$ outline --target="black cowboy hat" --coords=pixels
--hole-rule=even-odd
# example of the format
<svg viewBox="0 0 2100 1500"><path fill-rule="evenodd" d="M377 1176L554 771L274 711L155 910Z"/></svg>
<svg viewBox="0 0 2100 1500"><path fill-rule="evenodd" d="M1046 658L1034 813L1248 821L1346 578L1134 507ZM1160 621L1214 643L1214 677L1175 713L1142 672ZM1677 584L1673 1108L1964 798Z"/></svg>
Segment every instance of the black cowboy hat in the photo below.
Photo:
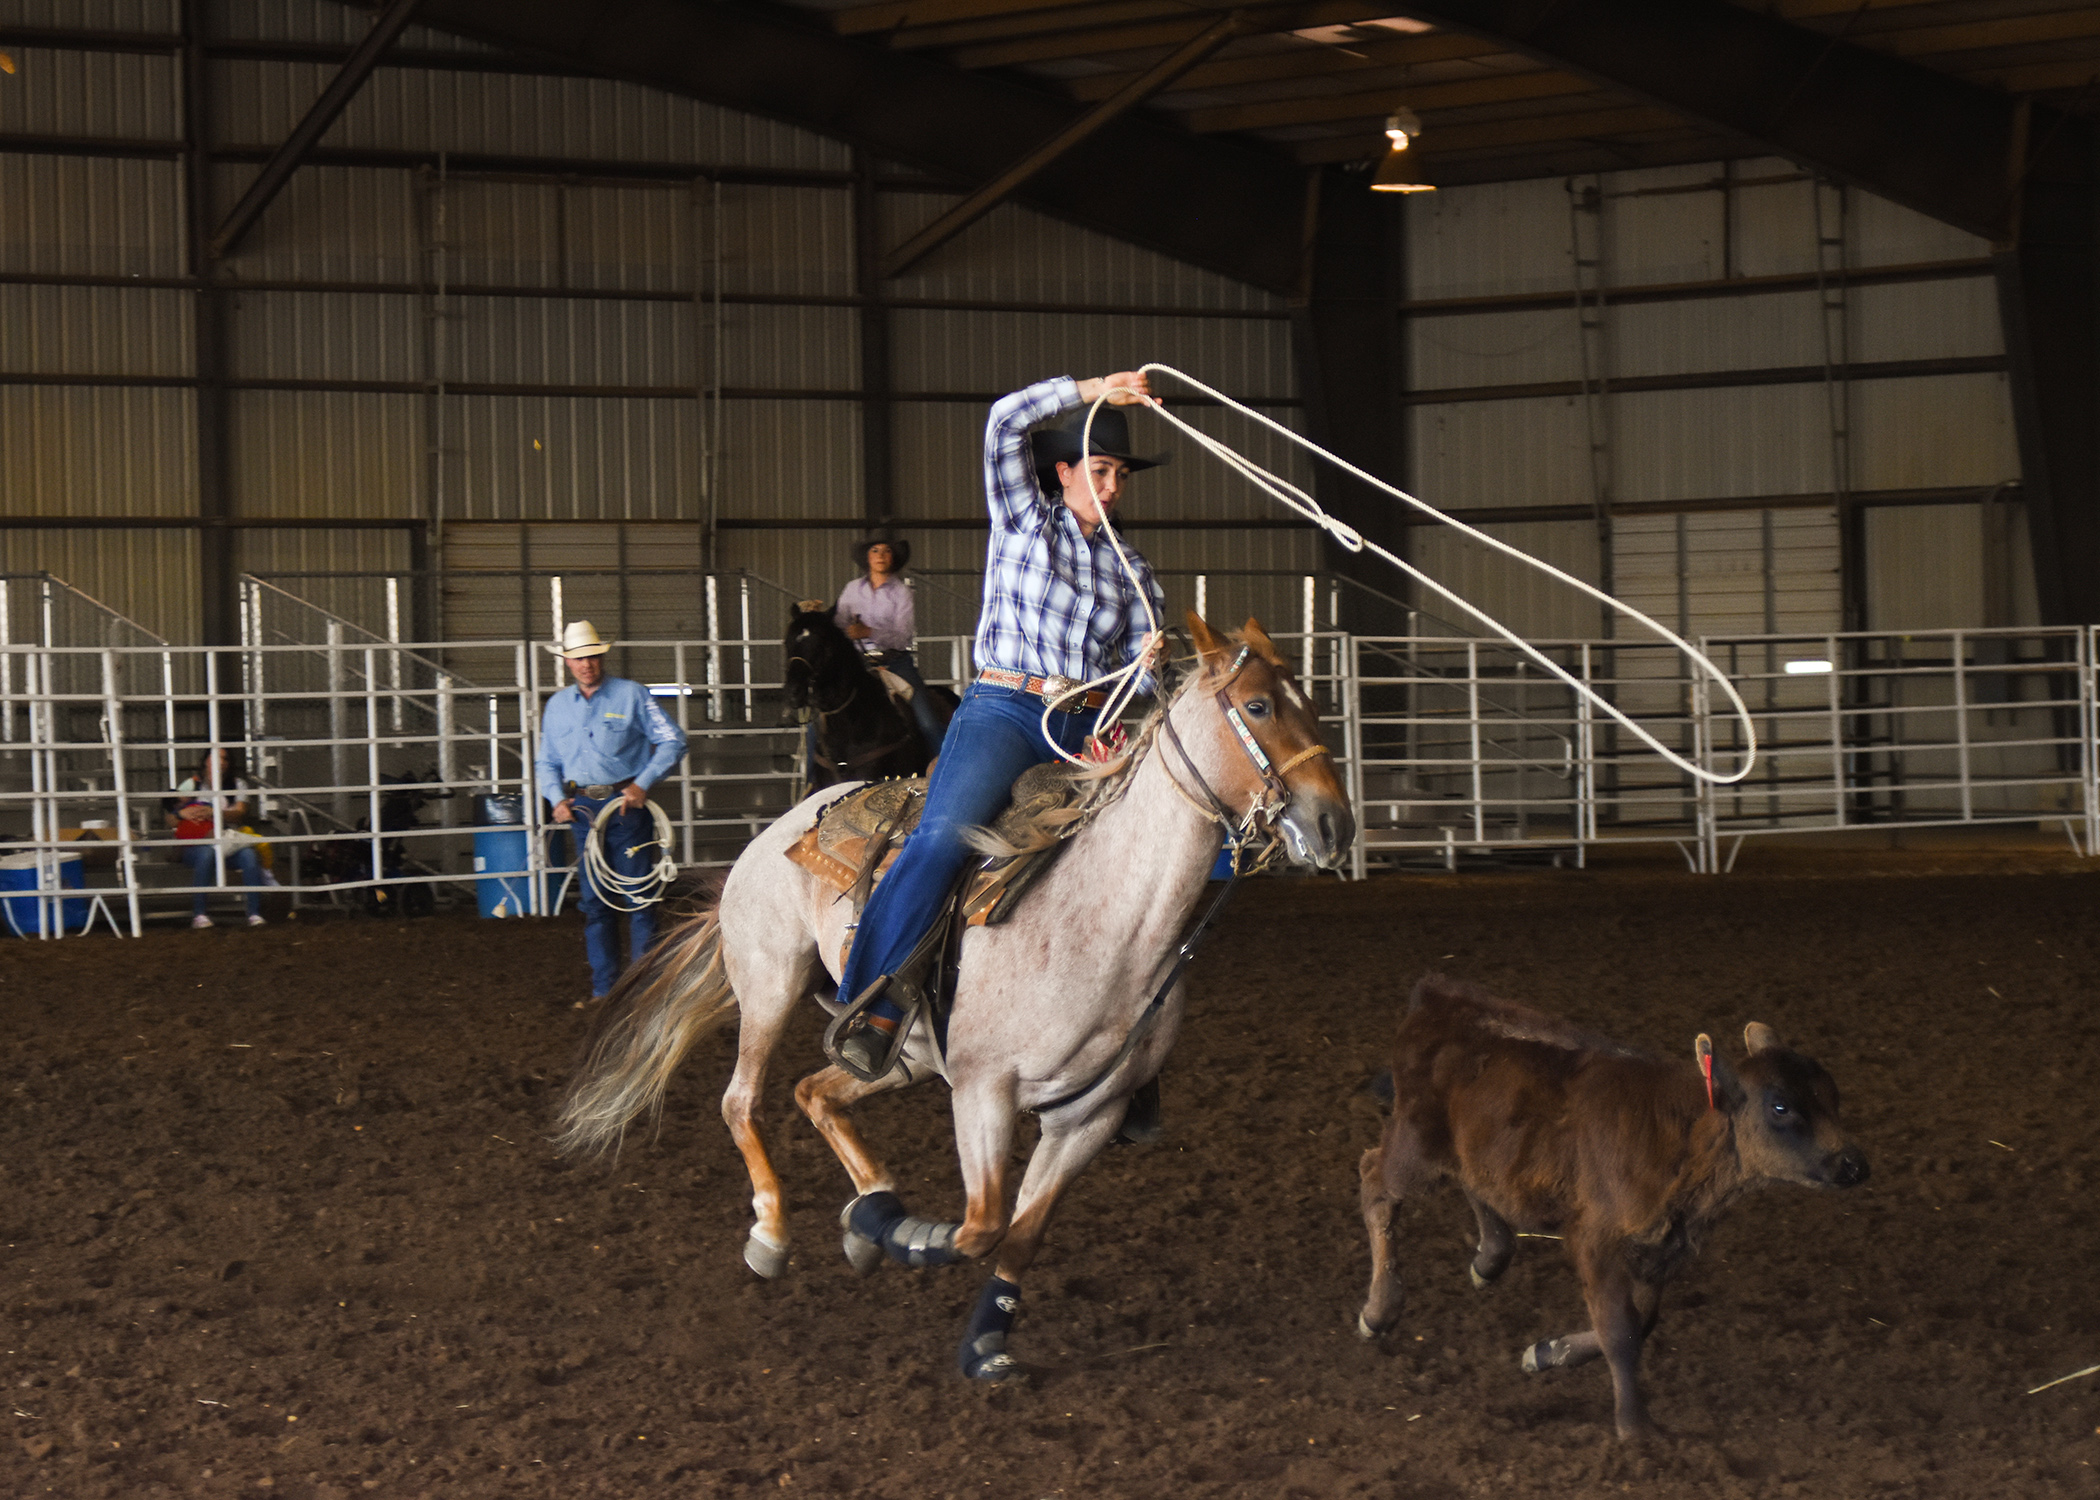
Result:
<svg viewBox="0 0 2100 1500"><path fill-rule="evenodd" d="M1088 412L1084 407L1056 426L1042 429L1030 434L1036 472L1048 487L1055 487L1055 465L1060 462L1079 464ZM1132 472L1153 468L1171 461L1170 452L1144 457L1133 454L1127 413L1115 406L1103 405L1094 416L1088 449L1093 455L1110 457L1127 464Z"/></svg>
<svg viewBox="0 0 2100 1500"><path fill-rule="evenodd" d="M892 572L900 572L909 566L911 548L909 541L901 538L887 538L878 536L860 539L853 544L853 558L858 569L865 574L867 570L867 553L872 546L879 544L888 546L892 552Z"/></svg>

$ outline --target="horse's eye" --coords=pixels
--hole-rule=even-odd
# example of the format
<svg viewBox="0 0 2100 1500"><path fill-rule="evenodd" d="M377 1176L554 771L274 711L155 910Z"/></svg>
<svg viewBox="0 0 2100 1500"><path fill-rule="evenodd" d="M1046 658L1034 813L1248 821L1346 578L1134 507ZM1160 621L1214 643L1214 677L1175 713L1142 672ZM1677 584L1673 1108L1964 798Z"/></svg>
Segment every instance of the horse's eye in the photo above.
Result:
<svg viewBox="0 0 2100 1500"><path fill-rule="evenodd" d="M1270 706L1267 700L1262 698L1255 698L1247 701L1244 706L1244 710L1248 716L1257 719L1262 719L1268 717L1270 712Z"/></svg>

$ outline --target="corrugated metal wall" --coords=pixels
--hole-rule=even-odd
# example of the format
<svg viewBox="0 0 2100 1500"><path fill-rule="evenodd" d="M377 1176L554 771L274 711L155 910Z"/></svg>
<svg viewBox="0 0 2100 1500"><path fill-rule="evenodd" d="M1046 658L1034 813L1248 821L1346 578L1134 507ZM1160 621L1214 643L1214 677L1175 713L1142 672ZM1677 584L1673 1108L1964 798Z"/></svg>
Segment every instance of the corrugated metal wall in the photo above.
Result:
<svg viewBox="0 0 2100 1500"><path fill-rule="evenodd" d="M698 584L634 571L641 563L752 570L797 596L830 595L849 574L849 541L866 513L853 162L846 147L805 132L623 83L534 74L477 44L412 27L403 48L477 54L486 67L382 66L221 269L226 298L230 505L238 518L444 521L441 632L498 635L545 629L545 585L496 580L489 568L574 569L568 596L650 635L696 629ZM164 39L136 50L25 48L0 95L0 133L135 143L122 151L0 156L0 270L102 284L0 285L7 372L48 379L0 386L0 503L10 513L181 517L198 513L196 309L185 235L183 62L174 0L12 0L21 23ZM1164 360L1289 417L1297 412L1286 318L1279 300L1009 204L882 291L892 301L895 512L965 524L915 534L924 631L969 630L983 551L978 455L985 399L1036 378ZM327 60L255 57L256 44L354 44L370 13L324 0L209 0L207 35L251 54L209 59L213 216L222 216L334 74ZM1163 570L1176 607L1188 601L1195 569L1248 574L1209 588L1217 612L1255 611L1294 626L1300 573L1320 560L1310 532L1137 530L1136 522L1262 516L1266 503L1187 455L1132 495L1133 538ZM0 569L51 568L178 640L198 636L197 534L0 531ZM408 532L321 527L237 532L234 561L377 628L369 585L325 576L411 567ZM886 168L877 200L883 243L895 243L954 201ZM460 152L545 159L542 168L479 174L451 169ZM1293 470L1275 441L1249 441L1254 452ZM768 591L761 634L779 628L778 595ZM710 559L701 523L722 522ZM423 153L420 168L377 155Z"/></svg>
<svg viewBox="0 0 2100 1500"><path fill-rule="evenodd" d="M1863 629L2031 623L2034 607L2023 519L1996 518L1992 583L1979 563L1982 498L2019 475L1987 244L1868 195L1820 187L1783 161L1754 161L1451 189L1409 203L1412 484L1425 500L1451 510L1562 507L1570 517L1496 529L1592 582L1605 581L1673 627L1730 632L1840 628L1845 554L1864 594ZM1596 606L1451 534L1420 533L1417 558L1525 631L1589 635L1598 630ZM1611 567L1599 553L1598 507L1613 511ZM1857 532L1847 540L1840 504L1860 506Z"/></svg>

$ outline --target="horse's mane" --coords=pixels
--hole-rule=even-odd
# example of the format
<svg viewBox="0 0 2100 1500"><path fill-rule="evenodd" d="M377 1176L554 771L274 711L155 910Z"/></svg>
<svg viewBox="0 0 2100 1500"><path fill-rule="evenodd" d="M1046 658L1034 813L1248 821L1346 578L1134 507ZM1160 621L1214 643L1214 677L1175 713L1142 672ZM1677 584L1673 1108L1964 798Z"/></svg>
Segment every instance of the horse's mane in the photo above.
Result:
<svg viewBox="0 0 2100 1500"><path fill-rule="evenodd" d="M1008 858L1041 850L1072 836L1122 796L1155 743L1168 711L1183 695L1218 678L1222 672L1197 655L1195 669L1139 723L1121 754L1109 760L1063 768L1079 793L1074 800L1038 812L1004 835L989 828L977 827L966 830L965 839L975 851L991 857ZM1248 644L1241 632L1232 632L1229 639L1236 644ZM1264 650L1260 654L1277 666L1286 665Z"/></svg>

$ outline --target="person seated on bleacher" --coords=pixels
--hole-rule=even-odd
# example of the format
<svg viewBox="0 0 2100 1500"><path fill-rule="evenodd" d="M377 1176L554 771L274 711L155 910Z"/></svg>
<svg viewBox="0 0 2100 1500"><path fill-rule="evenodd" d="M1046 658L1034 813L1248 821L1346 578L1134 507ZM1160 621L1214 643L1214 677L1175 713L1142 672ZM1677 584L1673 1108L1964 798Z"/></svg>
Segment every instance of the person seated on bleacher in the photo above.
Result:
<svg viewBox="0 0 2100 1500"><path fill-rule="evenodd" d="M203 929L215 925L206 910L208 892L202 888L218 884L218 852L223 847L225 865L239 871L246 888L246 922L251 928L266 925L260 910L259 886L275 883L265 872L257 851L259 840L241 830L252 812L247 798L236 794L250 786L238 768L238 753L214 748L200 761L192 776L179 783L176 797L169 802L168 820L178 839L189 842L177 855L190 869L194 886L192 928ZM218 805L218 817L214 820L214 800Z"/></svg>

